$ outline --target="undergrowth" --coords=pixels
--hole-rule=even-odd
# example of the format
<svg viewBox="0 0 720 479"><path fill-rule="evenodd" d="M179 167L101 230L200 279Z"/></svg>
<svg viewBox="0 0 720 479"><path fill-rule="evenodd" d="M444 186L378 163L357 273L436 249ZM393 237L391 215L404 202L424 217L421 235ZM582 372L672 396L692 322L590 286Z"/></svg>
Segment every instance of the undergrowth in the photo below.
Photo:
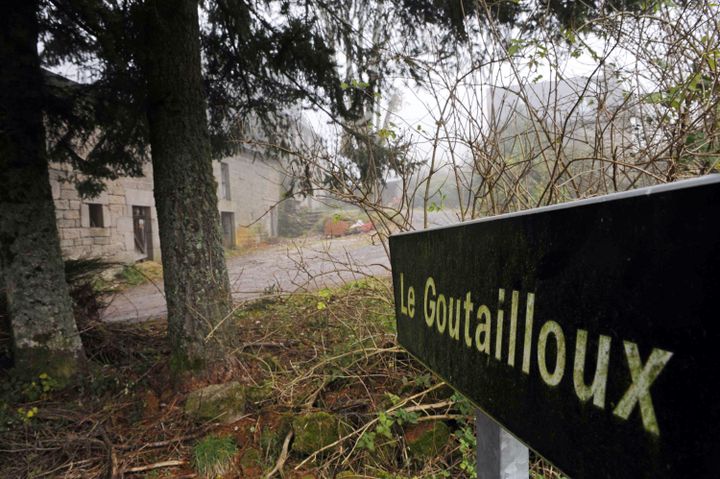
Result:
<svg viewBox="0 0 720 479"><path fill-rule="evenodd" d="M238 450L235 440L231 437L222 437L214 435L209 435L200 441L193 449L193 453L192 464L201 477L213 479L217 477L221 477L230 471L232 465L232 461Z"/></svg>
<svg viewBox="0 0 720 479"><path fill-rule="evenodd" d="M138 263L124 265L116 274L114 278L114 286L120 289L135 286L149 282L154 282L161 281L163 273L161 264L154 261L143 261Z"/></svg>
<svg viewBox="0 0 720 479"><path fill-rule="evenodd" d="M50 377L37 378L34 385L15 383L2 371L0 395L0 477L213 477L358 478L475 478L475 442L472 405L412 360L396 343L389 282L365 278L342 287L288 296L277 296L243 304L236 310L234 347L209 381L195 381L173 389L168 383L169 371L164 322L137 324L98 324L82 334L91 365L86 378L74 389L55 391ZM231 425L194 420L182 411L188 393L207 384L234 381L265 392ZM302 427L317 418L336 426L312 429L332 432L310 450L302 449ZM559 472L534 459L531 472L533 479L560 479Z"/></svg>

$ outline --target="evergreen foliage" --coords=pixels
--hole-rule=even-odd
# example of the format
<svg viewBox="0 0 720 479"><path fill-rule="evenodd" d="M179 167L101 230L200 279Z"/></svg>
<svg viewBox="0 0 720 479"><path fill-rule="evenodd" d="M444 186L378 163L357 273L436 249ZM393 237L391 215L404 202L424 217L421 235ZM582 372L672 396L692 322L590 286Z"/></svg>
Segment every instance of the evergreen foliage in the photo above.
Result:
<svg viewBox="0 0 720 479"><path fill-rule="evenodd" d="M447 2L436 0L354 0L346 2L267 0L205 0L199 3L204 14L201 31L204 82L208 104L211 141L215 157L231 153L260 123L268 133L288 131L281 115L286 108L297 105L325 110L348 131L348 142L354 149L365 148L369 155L376 146L367 148L367 124L378 112L378 104L389 89L388 78L401 72L419 80L412 58L425 54L429 34L441 47L440 61L447 61L459 42L473 42L473 36L484 28L489 15L499 24L530 32L543 22L557 25L558 34L594 16L616 9L636 9L639 0L616 0L612 2L488 2L486 10L477 2ZM51 160L70 162L81 176L77 178L83 194L96 195L102 188L102 180L141 173L141 165L148 155L147 91L141 65L145 62L147 39L156 33L150 29L144 1L98 2L87 0L45 0L40 8L42 59L47 68L72 63L89 75L90 83L73 86L49 74L46 91ZM364 171L363 154L349 156ZM382 154L376 161L387 164Z"/></svg>
<svg viewBox="0 0 720 479"><path fill-rule="evenodd" d="M388 170L407 167L401 139L396 139L386 118L381 125L379 105L394 73L405 72L417 79L412 55L421 55L429 34L440 42L440 61L445 61L458 42L472 42L473 35L483 29L484 18L493 17L501 24L528 31L541 22L554 22L562 29L607 9L632 7L636 1L593 2L579 6L571 2L550 1L531 11L527 2L442 2L438 0L354 0L346 2L267 0L207 0L201 3L203 26L198 28L197 3L193 0L172 4L162 0L120 0L102 3L92 0L43 0L24 10L38 14L38 39L44 48L40 59L46 68L72 64L86 74L88 81L78 85L48 72L42 82L30 83L28 96L44 115L43 129L18 148L39 151L34 167L41 165L47 175L46 157L41 145L47 138L47 159L72 164L80 192L88 197L103 191L103 180L140 174L152 142L156 194L173 346L189 356L202 355L201 339L208 333L202 321L214 327L230 306L229 287L222 257L210 157L232 152L249 128L248 118L255 118L271 128L280 111L289 106L310 106L327 111L345 130L341 151L371 195ZM45 181L32 207L52 218L51 200ZM60 263L55 231L52 249L56 265ZM23 241L16 224L12 241ZM175 34L176 43L166 41L168 33ZM217 292L210 300L204 287ZM198 348L188 347L186 341L194 342Z"/></svg>

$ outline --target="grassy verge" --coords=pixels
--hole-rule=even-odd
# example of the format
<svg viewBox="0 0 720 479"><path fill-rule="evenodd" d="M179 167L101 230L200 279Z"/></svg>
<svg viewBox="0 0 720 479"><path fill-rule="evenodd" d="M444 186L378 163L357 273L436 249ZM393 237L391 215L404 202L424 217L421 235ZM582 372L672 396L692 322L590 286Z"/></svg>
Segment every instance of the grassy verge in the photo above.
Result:
<svg viewBox="0 0 720 479"><path fill-rule="evenodd" d="M130 264L119 264L107 263L104 274L95 276L92 280L91 284L94 290L100 293L109 294L120 292L126 289L150 282L158 283L162 281L163 275L162 265L154 261L142 261L142 262ZM90 263L96 260L75 260L78 264Z"/></svg>
<svg viewBox="0 0 720 479"><path fill-rule="evenodd" d="M187 397L207 384L195 382L178 391L167 385L169 352L164 342L165 322L130 325L97 324L83 338L92 363L87 379L74 390L56 391L51 378L44 376L29 384L20 384L5 375L0 379L0 477L152 477L233 477L338 478L416 478L474 477L475 446L471 405L408 357L395 342L393 312L388 283L370 279L312 294L270 298L249 303L236 311L234 348L211 382L233 384L236 391L254 391L243 398L244 409L227 424L213 419L197 419L185 412ZM562 477L547 466L535 460L531 477L549 479Z"/></svg>

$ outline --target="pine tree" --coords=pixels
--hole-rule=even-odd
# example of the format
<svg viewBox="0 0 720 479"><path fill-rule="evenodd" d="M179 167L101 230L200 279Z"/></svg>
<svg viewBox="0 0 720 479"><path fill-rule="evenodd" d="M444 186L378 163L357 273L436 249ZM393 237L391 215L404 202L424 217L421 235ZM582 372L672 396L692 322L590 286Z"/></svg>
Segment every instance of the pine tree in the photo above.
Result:
<svg viewBox="0 0 720 479"><path fill-rule="evenodd" d="M38 33L38 1L26 0L7 0L0 9L0 142L0 276L4 280L11 322L15 366L18 371L29 374L46 373L62 383L76 373L84 358L82 346L75 322L68 288L66 284L48 172L43 119L44 98L40 65L37 49Z"/></svg>
<svg viewBox="0 0 720 479"><path fill-rule="evenodd" d="M168 331L176 367L194 368L219 358L224 346L223 330L231 321L226 321L231 309L230 287L223 250L215 182L213 175L211 148L206 118L206 109L200 61L200 39L197 2L192 0L148 0L142 8L145 37L145 51L139 56L147 87L147 111L153 168L154 188L160 235L165 288L168 310Z"/></svg>

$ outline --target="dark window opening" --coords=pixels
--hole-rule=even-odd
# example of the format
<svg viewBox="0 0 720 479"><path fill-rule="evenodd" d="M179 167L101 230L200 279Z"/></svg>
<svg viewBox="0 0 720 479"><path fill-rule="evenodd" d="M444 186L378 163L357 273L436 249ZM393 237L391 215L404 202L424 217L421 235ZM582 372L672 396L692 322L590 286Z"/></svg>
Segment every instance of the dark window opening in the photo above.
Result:
<svg viewBox="0 0 720 479"><path fill-rule="evenodd" d="M222 198L226 200L231 200L230 185L229 165L225 163L221 163L221 194Z"/></svg>
<svg viewBox="0 0 720 479"><path fill-rule="evenodd" d="M91 227L100 228L104 227L103 208L101 204L88 204L89 218L89 226Z"/></svg>

